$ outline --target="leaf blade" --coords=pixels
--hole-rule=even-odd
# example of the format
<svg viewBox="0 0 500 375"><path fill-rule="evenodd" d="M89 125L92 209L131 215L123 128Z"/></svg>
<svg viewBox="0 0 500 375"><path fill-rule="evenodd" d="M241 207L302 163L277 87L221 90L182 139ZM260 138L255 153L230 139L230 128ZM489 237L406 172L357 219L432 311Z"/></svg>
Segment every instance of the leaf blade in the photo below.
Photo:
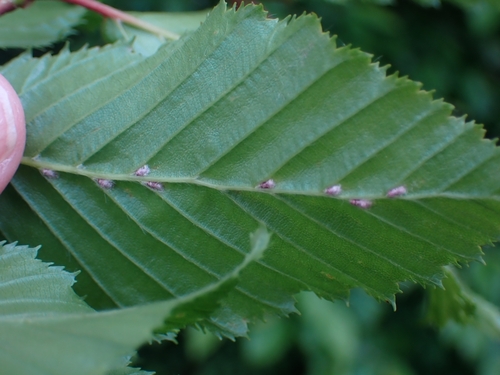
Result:
<svg viewBox="0 0 500 375"><path fill-rule="evenodd" d="M476 125L450 117L451 107L418 90L420 85L405 78L385 77L385 70L370 62L370 57L360 51L335 47L335 42L322 32L317 17L304 16L279 22L267 19L261 8L254 6L228 10L221 4L195 33L174 43L132 67L137 76L116 89L114 98L92 98L97 105L84 116L65 118L51 137L43 136L55 127L42 117L54 118L58 105L50 109L55 112L32 115L30 125L41 135L28 146L24 162L8 193L25 200L42 219L47 227L65 241L59 248L70 251L97 288L119 306L185 294L215 280L240 261L249 250L245 236L262 222L276 233L264 258L244 272L241 282L225 300L213 321L224 333L244 335L246 322L269 313L288 314L295 311L293 295L301 290L312 290L324 298L348 298L349 289L362 286L374 297L393 303L401 280L440 285L441 265L480 259L480 246L497 237L500 223L498 201L499 152ZM120 265L120 271L108 276L94 264L98 260L56 219L63 214L70 218L97 244L106 260ZM48 180L27 166L59 170L60 178ZM367 210L349 203L351 199L374 200ZM115 180L114 188L101 187L91 179ZM342 186L342 192L334 197L324 192L330 186ZM2 222L2 231L10 237L19 230ZM140 279L137 293L122 287L134 284L128 277ZM390 198L387 192L401 186L406 194ZM260 183L273 179L273 189L261 189ZM147 176L135 175L147 163L150 172ZM491 176L483 183L474 183L476 176Z"/></svg>

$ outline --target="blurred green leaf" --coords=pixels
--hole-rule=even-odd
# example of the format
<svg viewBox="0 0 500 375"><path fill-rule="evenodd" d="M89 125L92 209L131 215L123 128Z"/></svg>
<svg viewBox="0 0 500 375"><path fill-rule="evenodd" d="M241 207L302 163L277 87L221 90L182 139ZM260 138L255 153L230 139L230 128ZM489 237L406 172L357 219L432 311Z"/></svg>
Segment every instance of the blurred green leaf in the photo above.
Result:
<svg viewBox="0 0 500 375"><path fill-rule="evenodd" d="M498 241L494 246L488 246L483 248L485 255L486 266L481 263L474 263L460 270L460 279L475 293L479 294L487 300L498 306L500 305L500 293L498 292L500 289L500 250Z"/></svg>
<svg viewBox="0 0 500 375"><path fill-rule="evenodd" d="M454 272L450 269L446 269L445 273L446 277L443 281L443 289L436 288L429 291L430 299L429 313L428 317L431 322L439 326L444 326L450 318L460 323L467 323L472 320L477 306L469 293L465 290L464 285L459 282Z"/></svg>
<svg viewBox="0 0 500 375"><path fill-rule="evenodd" d="M185 347L186 355L191 361L200 362L207 360L210 356L219 348L223 341L219 338L209 332L203 332L202 330L193 328L194 327L189 327L184 331L185 337Z"/></svg>
<svg viewBox="0 0 500 375"><path fill-rule="evenodd" d="M269 366L281 360L286 352L292 344L293 334L290 330L290 324L284 319L280 319L276 318L266 322L260 322L252 327L249 340L242 342L242 349L243 359L248 363L255 367L260 368L265 366Z"/></svg>
<svg viewBox="0 0 500 375"><path fill-rule="evenodd" d="M166 42L164 38L153 34L113 20L104 19L103 34L109 41L114 42L120 40L129 40L133 38L133 47L135 51L146 56L153 54L160 46ZM175 33L182 35L196 30L206 18L209 11L190 12L166 13L142 12L129 12L132 16L169 31Z"/></svg>
<svg viewBox="0 0 500 375"><path fill-rule="evenodd" d="M307 359L307 374L314 375L347 374L387 375L385 374L412 375L416 374L407 364L399 360L397 351L391 349L386 340L388 336L384 336L381 330L380 322L376 322L380 317L375 310L381 311L383 306L373 304L364 293L353 293L356 298L351 307L341 303L332 304L315 296L311 293L303 292L298 297L298 307L303 315L297 320L299 332L297 342ZM366 320L366 313L371 315L372 320ZM395 314L392 310L389 314ZM368 312L362 310L367 308Z"/></svg>
<svg viewBox="0 0 500 375"><path fill-rule="evenodd" d="M0 48L29 48L46 46L63 39L67 36L74 32L74 27L80 23L86 11L85 8L66 4L60 1L38 0L26 8L19 8L14 11L0 16Z"/></svg>
<svg viewBox="0 0 500 375"><path fill-rule="evenodd" d="M500 11L500 1L496 0L445 0L458 6L460 6L467 10L474 10L474 8L488 8L492 11L496 11L496 12Z"/></svg>
<svg viewBox="0 0 500 375"><path fill-rule="evenodd" d="M498 344L498 340L477 329L474 325L464 325L450 320L440 331L443 346L456 349L460 357L474 369L476 374L481 375L495 375L499 373L500 369L500 360Z"/></svg>
<svg viewBox="0 0 500 375"><path fill-rule="evenodd" d="M496 0L413 0L417 3L423 6L430 7L440 7L443 1L452 3L458 6L462 7L467 10L476 8L485 7L490 7L494 10L500 10L500 1ZM387 5L394 5L395 1L393 0L323 0L334 4L345 5L351 3L371 3L384 6Z"/></svg>
<svg viewBox="0 0 500 375"><path fill-rule="evenodd" d="M315 375L322 375L328 373L351 373L355 364L353 360L357 355L360 345L360 333L357 331L361 328L356 323L355 316L347 310L342 308L335 304L331 304L326 301L320 299L310 293L301 293L299 301L304 320L303 324L301 344L309 356L309 365L308 374ZM324 371L329 368L332 371Z"/></svg>
<svg viewBox="0 0 500 375"><path fill-rule="evenodd" d="M450 319L462 324L473 324L485 333L493 337L500 338L500 312L499 308L471 291L467 286L460 281L456 272L450 268L446 267L445 272L446 277L443 282L444 289L433 289L429 290L430 300L428 314L428 318L431 323L443 327Z"/></svg>

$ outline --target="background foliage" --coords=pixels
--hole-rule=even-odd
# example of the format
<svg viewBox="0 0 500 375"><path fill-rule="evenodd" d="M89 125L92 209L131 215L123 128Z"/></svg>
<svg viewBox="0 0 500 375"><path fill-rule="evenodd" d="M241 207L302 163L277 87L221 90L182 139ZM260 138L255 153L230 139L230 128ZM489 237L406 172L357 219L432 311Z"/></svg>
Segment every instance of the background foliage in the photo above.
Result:
<svg viewBox="0 0 500 375"><path fill-rule="evenodd" d="M236 345L215 340L196 331L187 331L179 339L180 345L166 344L144 347L136 363L147 370L156 370L158 374L264 373L355 374L500 374L500 343L474 328L450 324L441 332L426 323L426 291L409 284L398 299L398 312L394 314L389 306L377 303L360 292L354 292L349 310L339 302L332 305L305 294L300 296L299 308L304 316L270 321L266 326L257 326L251 332L251 341L239 340ZM467 6L445 3L438 8L426 8L412 2L396 2L389 6L374 5L369 2L340 2L318 0L314 1L264 1L271 14L281 18L291 13L314 12L322 16L324 28L337 35L344 44L351 44L375 55L384 65L390 62L393 69L424 83L425 89L436 89L436 96L454 104L458 115L465 113L486 125L490 138L500 135L500 100L500 17L494 6L485 4ZM460 273L472 288L494 303L500 304L500 258L494 249L486 249L487 267L475 264ZM172 11L200 10L215 5L215 1L130 1L107 2L122 9ZM79 27L80 33L72 37L72 48L77 48L91 36L94 44L102 44L99 16L89 15L85 24ZM15 55L16 51L9 50L1 54L2 63Z"/></svg>

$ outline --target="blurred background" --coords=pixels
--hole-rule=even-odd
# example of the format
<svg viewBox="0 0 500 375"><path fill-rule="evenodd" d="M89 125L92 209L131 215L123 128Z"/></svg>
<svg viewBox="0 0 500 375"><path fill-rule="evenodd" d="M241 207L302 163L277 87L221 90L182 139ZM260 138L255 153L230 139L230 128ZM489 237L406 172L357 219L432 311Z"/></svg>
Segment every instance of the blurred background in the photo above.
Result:
<svg viewBox="0 0 500 375"><path fill-rule="evenodd" d="M143 346L133 364L160 374L205 375L242 374L379 375L496 375L500 374L500 338L486 328L449 322L441 329L430 323L428 317L429 291L412 284L402 284L403 294L397 296L397 312L386 304L377 302L358 290L353 290L349 308L344 302L329 303L305 292L298 296L298 308L303 315L286 318L272 318L251 327L249 339L223 340L190 328L180 333L177 344L170 342ZM457 116L467 115L469 119L485 125L488 138L500 137L500 0L451 0L440 3L436 0L269 0L261 2L272 17L283 18L290 14L313 12L322 18L323 29L338 37L338 45L351 45L373 55L373 59L383 65L391 64L390 73L398 72L422 83L425 90L435 90L435 96L453 104ZM458 275L472 290L500 307L500 253L496 247L484 248L487 266L476 263L459 270ZM109 0L104 2L123 10L179 12L208 9L217 4L219 0ZM79 27L80 34L72 37L72 48L76 49L91 38L94 44L103 44L100 16L88 14L85 25ZM0 51L0 63L4 63L20 52L15 50ZM241 1L227 1L231 4Z"/></svg>

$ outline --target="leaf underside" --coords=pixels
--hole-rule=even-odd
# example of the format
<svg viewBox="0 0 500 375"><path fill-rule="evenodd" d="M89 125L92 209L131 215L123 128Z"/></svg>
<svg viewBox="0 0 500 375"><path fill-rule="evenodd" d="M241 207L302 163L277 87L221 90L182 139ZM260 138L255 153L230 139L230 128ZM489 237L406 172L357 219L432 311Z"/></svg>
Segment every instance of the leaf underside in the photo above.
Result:
<svg viewBox="0 0 500 375"><path fill-rule="evenodd" d="M30 48L46 46L63 39L74 31L74 27L81 23L86 10L82 7L72 6L59 1L44 1L38 0L26 8L20 8L15 10L0 17L0 48Z"/></svg>
<svg viewBox="0 0 500 375"><path fill-rule="evenodd" d="M351 288L360 287L376 298L394 303L399 281L410 280L424 284L440 285L443 265L480 259L480 247L498 236L500 220L500 167L498 150L492 141L482 139L484 131L478 126L450 116L452 107L419 90L420 85L407 79L384 75L386 70L370 63L370 55L346 47L336 48L334 39L321 32L319 20L311 14L282 21L268 19L259 5L228 10L221 3L198 30L141 61L124 46L77 52L93 56L71 64L69 55L12 61L2 73L14 81L27 113L28 139L23 163L10 187L0 197L0 211L16 213L0 219L0 229L7 239L42 242L41 257L81 272L76 289L95 308L132 305L184 295L218 279L241 261L249 249L247 234L263 223L275 234L263 259L244 272L240 282L207 324L214 330L230 336L246 334L246 321L270 313L288 314L295 311L293 295L301 290L312 290L324 299L347 298ZM44 60L47 67L38 69L40 78L32 79L28 66ZM388 199L388 190L404 185L407 194ZM353 199L369 200L374 204L366 210L349 202ZM330 197L323 190L341 184L342 194ZM151 169L148 176L135 176L134 172L146 164ZM57 170L57 178L44 177L37 169ZM94 179L114 180L113 188L101 187ZM273 179L274 189L260 189L260 183Z"/></svg>

